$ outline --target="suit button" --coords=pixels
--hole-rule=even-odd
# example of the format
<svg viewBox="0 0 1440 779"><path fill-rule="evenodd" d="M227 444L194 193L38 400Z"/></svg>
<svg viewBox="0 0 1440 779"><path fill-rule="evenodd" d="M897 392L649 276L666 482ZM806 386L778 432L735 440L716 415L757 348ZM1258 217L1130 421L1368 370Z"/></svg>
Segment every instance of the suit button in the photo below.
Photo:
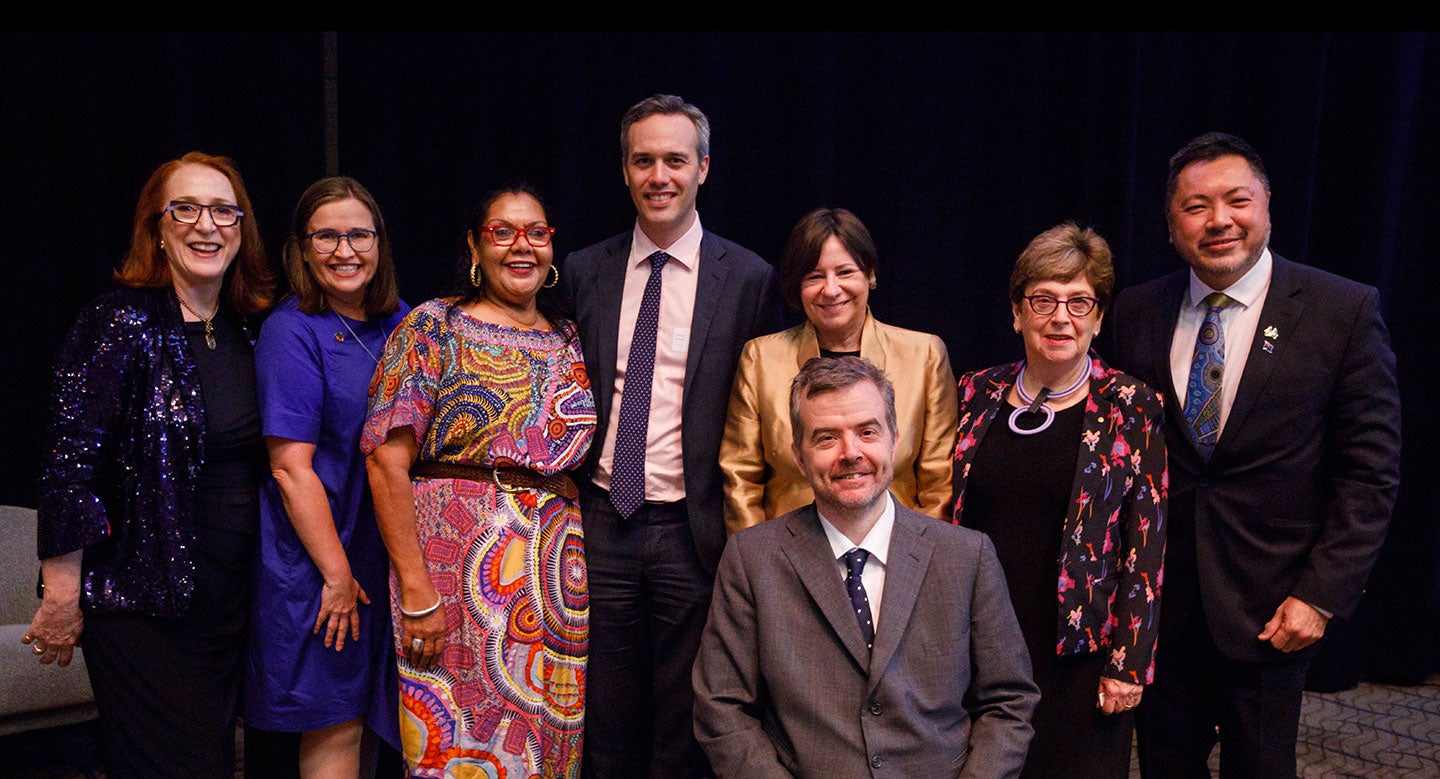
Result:
<svg viewBox="0 0 1440 779"><path fill-rule="evenodd" d="M880 716L882 713L882 709L881 705L877 702L872 702L869 711L872 715L876 716Z"/></svg>
<svg viewBox="0 0 1440 779"><path fill-rule="evenodd" d="M884 761L883 757L877 753L876 755L872 756L871 763L872 768L879 769L883 767Z"/></svg>

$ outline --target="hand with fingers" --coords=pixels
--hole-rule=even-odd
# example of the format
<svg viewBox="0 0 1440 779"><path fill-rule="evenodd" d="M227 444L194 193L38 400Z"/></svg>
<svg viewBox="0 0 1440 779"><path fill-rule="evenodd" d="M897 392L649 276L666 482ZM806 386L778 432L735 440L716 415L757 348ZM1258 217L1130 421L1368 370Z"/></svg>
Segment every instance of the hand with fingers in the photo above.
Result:
<svg viewBox="0 0 1440 779"><path fill-rule="evenodd" d="M445 647L446 619L446 609L441 598L437 593L434 606L418 611L408 611L401 605L401 648L409 662L420 671L429 670L437 666Z"/></svg>
<svg viewBox="0 0 1440 779"><path fill-rule="evenodd" d="M1134 709L1140 702L1144 689L1143 685L1133 684L1103 676L1100 681L1099 690L1097 698L1097 706L1104 714L1109 715L1120 713Z"/></svg>
<svg viewBox="0 0 1440 779"><path fill-rule="evenodd" d="M325 647L334 647L337 652L343 649L347 639L356 640L360 639L360 615L358 605L363 604L370 605L368 595L348 571L339 582L333 584L327 580L322 586L320 607L312 629L312 634L318 635L323 627L325 631Z"/></svg>
<svg viewBox="0 0 1440 779"><path fill-rule="evenodd" d="M79 643L83 625L83 615L77 601L73 603L65 603L47 598L42 603L31 622L29 630L21 637L21 643L32 646L32 651L42 664L48 665L53 663L61 667L68 666L72 660L74 649Z"/></svg>

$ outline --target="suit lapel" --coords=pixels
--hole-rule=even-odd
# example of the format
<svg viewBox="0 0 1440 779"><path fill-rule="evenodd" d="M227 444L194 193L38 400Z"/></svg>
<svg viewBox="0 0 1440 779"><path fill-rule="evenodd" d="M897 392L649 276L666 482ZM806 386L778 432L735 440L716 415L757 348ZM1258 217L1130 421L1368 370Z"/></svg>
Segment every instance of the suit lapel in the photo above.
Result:
<svg viewBox="0 0 1440 779"><path fill-rule="evenodd" d="M1282 334L1292 333L1305 305L1299 298L1300 288L1289 271L1288 262L1274 255L1271 282L1239 385L1212 460L1224 450L1231 432L1243 431L1245 419L1261 396L1276 365L1280 361L1289 342L1279 337L1272 338L1266 337L1266 331ZM1270 349L1264 348L1268 342Z"/></svg>
<svg viewBox="0 0 1440 779"><path fill-rule="evenodd" d="M710 233L702 232L700 255L699 276L697 280L696 299L691 321L684 387L685 397L691 397L691 387L694 377L698 372L698 363L704 351L705 340L722 296L728 274L728 265L722 261L725 252ZM743 301L729 300L726 305L738 305Z"/></svg>
<svg viewBox="0 0 1440 779"><path fill-rule="evenodd" d="M615 387L621 309L630 247L630 233L614 238L605 248L606 254L602 260L599 274L595 281L595 298L603 302L596 325L598 332L592 334L590 342L597 345L598 353L595 359L600 371L598 382L594 384L598 416L602 426L606 424Z"/></svg>
<svg viewBox="0 0 1440 779"><path fill-rule="evenodd" d="M1185 270L1171 275L1162 289L1156 314L1157 320L1151 331L1151 343L1149 349L1149 356L1152 363L1150 370L1157 380L1157 385L1166 398L1172 399L1167 405L1166 424L1173 424L1178 434L1166 439L1167 446L1173 447L1175 439L1182 439L1190 454L1199 459L1199 453L1181 407L1182 394L1175 385L1170 362L1171 349L1181 308L1185 303L1189 280L1189 271Z"/></svg>
<svg viewBox="0 0 1440 779"><path fill-rule="evenodd" d="M869 667L868 693L873 693L900 644L913 613L933 549L932 544L923 538L923 526L904 508L896 505L895 521L885 568L885 580L875 640ZM927 517L922 521L931 522L936 521ZM847 613L852 624L856 620ZM858 635L859 625L853 625Z"/></svg>
<svg viewBox="0 0 1440 779"><path fill-rule="evenodd" d="M1157 322L1152 331L1152 342L1150 347L1151 369L1159 381L1157 385L1166 396L1173 399L1172 405L1178 414L1180 393L1174 384L1170 361L1171 348L1181 307L1184 303L1189 280L1188 271L1173 274L1163 289L1157 312Z"/></svg>
<svg viewBox="0 0 1440 779"><path fill-rule="evenodd" d="M870 665L870 651L866 646L855 615L851 612L847 593L837 565L813 504L786 519L791 535L783 543L783 551L793 568L798 578L860 669L863 674ZM889 597L889 574L887 569L886 602Z"/></svg>

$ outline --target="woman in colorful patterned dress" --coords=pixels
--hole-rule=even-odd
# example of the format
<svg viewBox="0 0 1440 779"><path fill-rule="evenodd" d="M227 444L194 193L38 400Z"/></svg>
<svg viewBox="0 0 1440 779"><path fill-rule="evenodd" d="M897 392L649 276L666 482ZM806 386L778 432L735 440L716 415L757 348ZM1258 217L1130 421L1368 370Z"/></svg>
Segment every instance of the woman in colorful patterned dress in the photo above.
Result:
<svg viewBox="0 0 1440 779"><path fill-rule="evenodd" d="M412 776L578 776L581 753L588 626L587 581L576 487L564 472L582 463L594 432L595 410L574 325L556 316L539 293L559 281L544 208L534 192L523 186L497 192L483 203L480 221L467 233L469 289L460 296L429 301L413 310L392 335L371 391L370 413L362 438L377 517L392 563L392 604L401 680L401 738Z"/></svg>
<svg viewBox="0 0 1440 779"><path fill-rule="evenodd" d="M1092 230L1066 223L1041 233L1022 251L1012 274L1010 292L1015 331L1023 336L1025 360L963 375L959 385L960 402L955 474L955 522L989 533L999 556L1042 697L1031 720L1035 730L1023 777L1128 777L1134 711L1153 672L1165 531L1166 453L1160 428L1161 398L1137 379L1110 368L1089 347L1100 326L1115 281L1110 250L1104 239Z"/></svg>

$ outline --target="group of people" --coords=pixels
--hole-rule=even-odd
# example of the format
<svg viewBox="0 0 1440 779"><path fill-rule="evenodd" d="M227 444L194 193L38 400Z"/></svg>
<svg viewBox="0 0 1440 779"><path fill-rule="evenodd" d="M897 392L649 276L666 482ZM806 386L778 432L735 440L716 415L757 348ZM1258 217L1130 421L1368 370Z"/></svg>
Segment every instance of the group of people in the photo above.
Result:
<svg viewBox="0 0 1440 779"><path fill-rule="evenodd" d="M243 183L231 160L194 152L159 167L142 190L118 287L82 311L60 351L38 520L44 597L25 639L42 663L66 664L81 641L98 706L108 776L230 777L235 725L299 735L297 772L305 777L358 776L376 738L397 746L412 776L729 777L733 776L1127 776L1134 731L1145 776L1200 776L1218 738L1224 776L1292 776L1303 677L1329 618L1351 614L1382 539L1398 483L1399 413L1394 361L1373 289L1276 257L1269 249L1269 182L1259 156L1242 139L1213 132L1191 141L1171 159L1166 211L1172 243L1190 268L1117 294L1109 245L1094 231L1068 222L1037 235L1016 260L1008 296L1024 359L956 377L941 339L879 322L868 308L880 254L863 223L846 209L817 209L793 227L777 267L701 226L695 201L710 167L708 118L680 97L659 94L636 103L621 120L622 171L637 213L633 229L557 261L543 200L524 184L491 193L471 220L451 293L412 308L399 299L387 230L374 198L353 178L323 178L300 197L282 255L289 292L280 302ZM783 331L782 299L805 320Z"/></svg>

